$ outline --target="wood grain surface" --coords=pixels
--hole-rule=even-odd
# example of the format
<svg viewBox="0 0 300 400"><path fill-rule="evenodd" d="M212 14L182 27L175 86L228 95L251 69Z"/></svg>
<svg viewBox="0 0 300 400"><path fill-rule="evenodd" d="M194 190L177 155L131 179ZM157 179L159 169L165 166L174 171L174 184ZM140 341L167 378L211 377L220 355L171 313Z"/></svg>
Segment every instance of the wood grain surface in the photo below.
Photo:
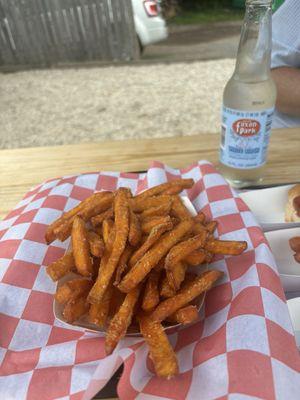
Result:
<svg viewBox="0 0 300 400"><path fill-rule="evenodd" d="M104 170L129 172L146 170L151 160L158 160L166 163L173 167L185 167L192 163L201 159L206 159L214 163L218 163L219 135L207 134L202 135L158 139L115 141L48 147L0 150L0 218L4 217L17 203L28 190L38 184L48 179L65 175ZM274 130L272 135L268 161L265 178L263 184L274 184L294 182L300 180L300 128L292 129Z"/></svg>

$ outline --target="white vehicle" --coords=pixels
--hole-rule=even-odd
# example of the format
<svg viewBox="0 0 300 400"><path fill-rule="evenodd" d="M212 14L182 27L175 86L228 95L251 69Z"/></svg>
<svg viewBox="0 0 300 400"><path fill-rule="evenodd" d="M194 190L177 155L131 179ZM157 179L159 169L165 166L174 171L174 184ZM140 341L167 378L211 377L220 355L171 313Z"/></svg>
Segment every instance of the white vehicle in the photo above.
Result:
<svg viewBox="0 0 300 400"><path fill-rule="evenodd" d="M156 0L132 0L134 18L135 26L141 50L146 46L165 39L168 37L168 32L166 24L161 12L160 1Z"/></svg>

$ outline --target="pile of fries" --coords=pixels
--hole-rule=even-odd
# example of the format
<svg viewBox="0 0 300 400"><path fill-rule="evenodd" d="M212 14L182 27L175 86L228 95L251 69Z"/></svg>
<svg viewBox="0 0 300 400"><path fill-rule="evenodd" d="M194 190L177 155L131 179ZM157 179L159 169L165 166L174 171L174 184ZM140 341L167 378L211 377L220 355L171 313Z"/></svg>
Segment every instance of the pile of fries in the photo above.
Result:
<svg viewBox="0 0 300 400"><path fill-rule="evenodd" d="M179 372L176 356L168 340L164 326L168 324L188 324L198 319L197 301L222 275L221 271L211 270L196 274L196 267L210 262L215 254L239 255L247 248L247 242L241 242L216 240L213 235L217 225L216 221L207 221L204 214L200 213L196 216L192 216L181 200L179 193L184 189L191 188L194 182L190 179L179 179L152 188L134 197L128 188L120 188L115 192L99 192L86 199L49 226L46 233L46 240L48 244L57 239L63 241L71 236L72 249L61 258L47 267L48 274L55 282L71 272L80 275L75 279L69 280L58 288L55 300L64 306L63 315L67 322L73 323L84 316L92 323L106 331L105 348L107 354L111 354L128 330L134 326L138 327L149 346L150 354L157 376L170 378Z"/></svg>

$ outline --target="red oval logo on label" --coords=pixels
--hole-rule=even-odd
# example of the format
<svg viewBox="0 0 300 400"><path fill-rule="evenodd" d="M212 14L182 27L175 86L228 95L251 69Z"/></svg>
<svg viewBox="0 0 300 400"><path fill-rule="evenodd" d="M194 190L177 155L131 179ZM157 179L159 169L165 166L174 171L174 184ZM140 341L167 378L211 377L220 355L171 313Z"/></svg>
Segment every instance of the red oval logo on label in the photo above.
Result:
<svg viewBox="0 0 300 400"><path fill-rule="evenodd" d="M254 136L258 134L260 130L261 125L257 120L251 119L240 119L236 121L235 121L232 126L233 131L240 136L244 137Z"/></svg>

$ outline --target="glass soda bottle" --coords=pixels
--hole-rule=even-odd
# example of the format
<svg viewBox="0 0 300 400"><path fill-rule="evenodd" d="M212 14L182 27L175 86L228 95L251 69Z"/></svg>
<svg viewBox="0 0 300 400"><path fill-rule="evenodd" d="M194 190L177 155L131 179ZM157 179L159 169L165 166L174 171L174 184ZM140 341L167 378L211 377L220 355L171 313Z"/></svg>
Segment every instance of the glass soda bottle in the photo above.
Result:
<svg viewBox="0 0 300 400"><path fill-rule="evenodd" d="M220 169L226 179L235 187L251 186L262 180L264 166L266 162L267 152L271 130L272 119L276 97L276 88L270 74L272 23L272 0L246 0L246 11L242 29L238 52L234 73L226 85L223 95L222 126L220 152Z"/></svg>

